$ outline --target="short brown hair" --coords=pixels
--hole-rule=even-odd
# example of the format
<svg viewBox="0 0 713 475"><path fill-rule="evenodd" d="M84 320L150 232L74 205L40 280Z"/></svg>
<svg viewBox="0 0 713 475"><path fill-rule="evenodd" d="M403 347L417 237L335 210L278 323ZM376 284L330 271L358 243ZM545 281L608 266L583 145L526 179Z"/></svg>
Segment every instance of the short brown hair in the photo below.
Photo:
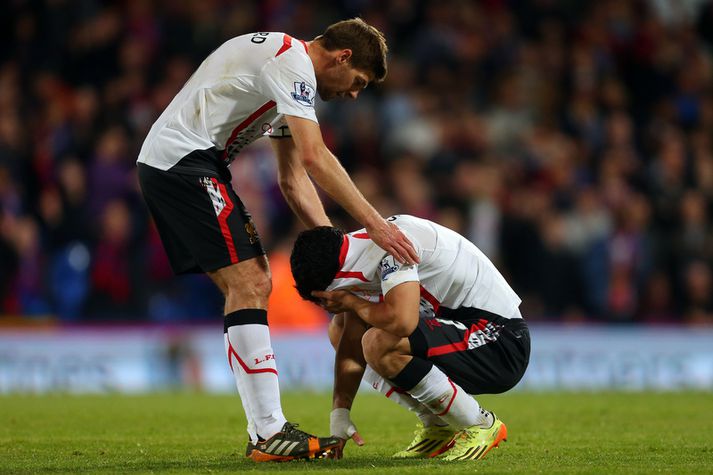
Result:
<svg viewBox="0 0 713 475"><path fill-rule="evenodd" d="M352 49L352 55L350 61L353 68L372 73L374 77L374 82L382 82L387 73L386 55L388 50L385 38L382 32L357 17L332 24L326 29L324 33L316 38L326 50L331 51L345 49Z"/></svg>

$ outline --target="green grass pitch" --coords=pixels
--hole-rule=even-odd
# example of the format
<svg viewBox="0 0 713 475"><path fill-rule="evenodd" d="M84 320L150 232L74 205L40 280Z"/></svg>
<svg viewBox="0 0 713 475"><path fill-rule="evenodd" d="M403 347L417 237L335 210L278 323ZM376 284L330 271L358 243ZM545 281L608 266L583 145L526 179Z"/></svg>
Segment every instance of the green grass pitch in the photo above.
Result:
<svg viewBox="0 0 713 475"><path fill-rule="evenodd" d="M68 396L0 396L0 473L266 473L270 472L401 473L430 473L434 470L455 473L713 473L713 393L532 393L516 392L511 394L479 397L482 404L497 413L508 426L509 439L481 461L446 463L434 460L402 461L390 459L390 455L410 442L416 417L376 394L360 393L352 415L368 445L359 448L349 443L345 459L277 464L256 464L243 457L246 443L245 419L237 397L179 393L138 396ZM330 398L327 394L287 393L282 396L286 416L307 431L327 435Z"/></svg>

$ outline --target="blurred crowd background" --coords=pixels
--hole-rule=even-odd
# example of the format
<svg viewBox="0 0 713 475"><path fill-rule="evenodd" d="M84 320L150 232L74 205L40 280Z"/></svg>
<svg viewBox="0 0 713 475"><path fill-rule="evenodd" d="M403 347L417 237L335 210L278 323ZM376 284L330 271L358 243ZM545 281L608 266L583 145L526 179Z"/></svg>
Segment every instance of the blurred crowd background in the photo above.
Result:
<svg viewBox="0 0 713 475"><path fill-rule="evenodd" d="M174 277L137 188L135 159L150 126L205 56L228 38L253 31L282 31L310 40L332 22L358 15L385 32L390 47L389 76L383 85L367 88L356 102L319 104L318 113L325 139L367 198L385 215L407 213L438 221L471 239L495 262L523 299L523 314L531 320L713 324L713 2L704 0L482 0L229 1L225 0L6 0L0 8L0 322L51 319L70 322L124 322L221 321L221 297L205 276ZM294 301L288 259L292 240L300 227L280 196L269 143L264 138L246 150L232 166L235 187L255 219L271 260L276 287L269 317L273 325L291 328L323 325L326 317L309 304ZM338 207L327 201L329 216L349 231L357 226Z"/></svg>

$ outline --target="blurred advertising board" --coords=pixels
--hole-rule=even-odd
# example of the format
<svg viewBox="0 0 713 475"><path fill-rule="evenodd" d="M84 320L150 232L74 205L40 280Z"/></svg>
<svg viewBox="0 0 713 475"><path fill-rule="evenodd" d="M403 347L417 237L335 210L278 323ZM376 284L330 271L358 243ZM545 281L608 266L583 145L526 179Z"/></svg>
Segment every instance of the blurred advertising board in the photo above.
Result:
<svg viewBox="0 0 713 475"><path fill-rule="evenodd" d="M134 327L104 328L82 327L36 330L21 329L0 331L0 393L21 392L36 393L56 391L75 393L118 392L135 393L187 388L212 392L234 392L233 380L225 357L222 330L214 326L188 326L184 327ZM533 348L529 370L517 388L529 390L665 390L697 389L713 390L713 328L645 327L584 327L532 326ZM301 333L282 332L272 335L282 390L299 389L330 390L333 376L333 352L324 331Z"/></svg>

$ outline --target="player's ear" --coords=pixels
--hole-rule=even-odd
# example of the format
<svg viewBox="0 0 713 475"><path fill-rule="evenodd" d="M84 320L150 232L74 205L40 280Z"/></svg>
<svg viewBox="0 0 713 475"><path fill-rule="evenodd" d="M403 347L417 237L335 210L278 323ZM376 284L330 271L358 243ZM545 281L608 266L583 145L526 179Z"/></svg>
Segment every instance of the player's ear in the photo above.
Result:
<svg viewBox="0 0 713 475"><path fill-rule="evenodd" d="M343 64L348 63L352 56L352 50L350 49L344 49L340 51L339 51L336 58L337 64Z"/></svg>

